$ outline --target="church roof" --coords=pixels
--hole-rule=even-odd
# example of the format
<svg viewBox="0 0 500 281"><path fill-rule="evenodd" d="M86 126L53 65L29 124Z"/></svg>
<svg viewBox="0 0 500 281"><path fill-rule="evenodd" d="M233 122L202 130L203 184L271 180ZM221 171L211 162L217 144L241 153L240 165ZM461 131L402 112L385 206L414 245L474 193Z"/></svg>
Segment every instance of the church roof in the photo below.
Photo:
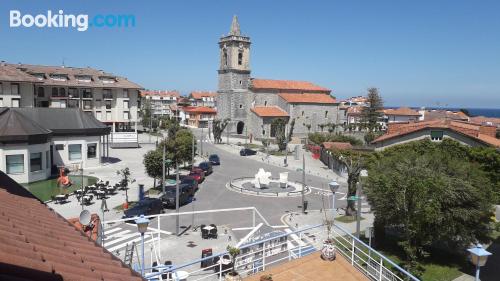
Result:
<svg viewBox="0 0 500 281"><path fill-rule="evenodd" d="M230 31L230 35L240 36L240 28L237 16L235 14L233 17Z"/></svg>
<svg viewBox="0 0 500 281"><path fill-rule="evenodd" d="M279 107L277 106L256 106L250 109L253 112L260 117L289 117L288 113Z"/></svg>
<svg viewBox="0 0 500 281"><path fill-rule="evenodd" d="M251 81L252 89L262 90L265 89L284 91L296 91L315 92L330 93L331 90L314 84L310 82L304 81L281 80L259 79L253 78Z"/></svg>
<svg viewBox="0 0 500 281"><path fill-rule="evenodd" d="M306 94L286 93L280 93L279 96L289 103L305 103L326 104L331 104L336 103L336 101L333 97L328 94L312 94L304 93Z"/></svg>

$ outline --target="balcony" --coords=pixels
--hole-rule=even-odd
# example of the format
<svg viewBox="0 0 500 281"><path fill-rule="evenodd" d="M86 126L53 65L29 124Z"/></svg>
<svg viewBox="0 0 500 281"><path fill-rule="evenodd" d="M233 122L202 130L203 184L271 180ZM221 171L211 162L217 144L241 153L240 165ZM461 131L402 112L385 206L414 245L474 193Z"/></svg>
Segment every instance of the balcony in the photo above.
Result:
<svg viewBox="0 0 500 281"><path fill-rule="evenodd" d="M103 99L106 100L113 100L113 95L109 93L110 94L105 94L107 93L103 94Z"/></svg>

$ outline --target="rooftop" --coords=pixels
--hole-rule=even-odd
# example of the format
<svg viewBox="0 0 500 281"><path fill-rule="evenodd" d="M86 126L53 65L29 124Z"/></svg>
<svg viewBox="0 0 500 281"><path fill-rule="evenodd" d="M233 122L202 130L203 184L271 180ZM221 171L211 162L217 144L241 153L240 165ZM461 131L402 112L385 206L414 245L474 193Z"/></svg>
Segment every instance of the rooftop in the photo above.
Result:
<svg viewBox="0 0 500 281"><path fill-rule="evenodd" d="M251 78L251 88L255 90L267 90L290 91L298 91L313 92L326 93L330 94L331 90L314 84L310 82L302 81L281 80L277 80L263 79Z"/></svg>
<svg viewBox="0 0 500 281"><path fill-rule="evenodd" d="M15 280L142 280L139 275L93 241L82 232L78 230L69 222L42 203L29 192L6 175L0 171L0 221L0 273L0 279Z"/></svg>
<svg viewBox="0 0 500 281"><path fill-rule="evenodd" d="M19 82L29 81L27 82L40 82L40 81L31 75L28 74L18 69L12 65L5 64L3 61L1 64L0 62L0 80L2 81Z"/></svg>
<svg viewBox="0 0 500 281"><path fill-rule="evenodd" d="M279 96L289 103L305 103L326 104L332 104L336 103L336 101L333 97L328 94L313 94L307 93L303 94L291 93L280 93Z"/></svg>
<svg viewBox="0 0 500 281"><path fill-rule="evenodd" d="M194 107L188 106L190 107L183 107L183 111L190 113L203 113L212 114L216 114L217 112L214 108L206 107Z"/></svg>
<svg viewBox="0 0 500 281"><path fill-rule="evenodd" d="M385 115L390 116L394 115L399 116L420 116L421 114L417 111L407 107L400 107L402 108L392 109L385 109L384 112Z"/></svg>
<svg viewBox="0 0 500 281"><path fill-rule="evenodd" d="M253 112L260 117L289 117L288 113L279 107L277 106L258 106L251 108L252 113Z"/></svg>
<svg viewBox="0 0 500 281"><path fill-rule="evenodd" d="M202 99L204 97L216 97L218 93L206 91L194 91L190 93L190 97L196 99Z"/></svg>
<svg viewBox="0 0 500 281"><path fill-rule="evenodd" d="M142 97L151 96L170 97L174 97L178 98L180 97L180 93L177 91L169 91L151 90L144 90L140 92L140 94Z"/></svg>
<svg viewBox="0 0 500 281"><path fill-rule="evenodd" d="M334 149L344 150L351 149L354 147L348 142L323 142L322 145L325 149L336 148Z"/></svg>
<svg viewBox="0 0 500 281"><path fill-rule="evenodd" d="M443 110L437 110L431 109L433 110L425 110L424 113L423 118L424 116L424 121L431 121L441 119L460 120L464 121L468 121L469 117L464 113L460 111L456 112L455 111Z"/></svg>
<svg viewBox="0 0 500 281"><path fill-rule="evenodd" d="M244 281L259 281L261 275L271 274L274 281L287 281L291 280L298 281L322 281L326 280L331 281L368 281L369 279L349 263L338 253L336 260L332 262L321 260L319 251L315 253L268 269L263 273L259 273L244 279Z"/></svg>

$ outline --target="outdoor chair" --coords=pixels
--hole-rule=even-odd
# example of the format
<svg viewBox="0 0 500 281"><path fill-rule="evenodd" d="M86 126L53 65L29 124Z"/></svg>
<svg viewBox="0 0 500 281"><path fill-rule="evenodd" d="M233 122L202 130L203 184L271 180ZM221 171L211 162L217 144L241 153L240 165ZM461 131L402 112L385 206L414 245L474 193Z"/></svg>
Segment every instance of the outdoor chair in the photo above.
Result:
<svg viewBox="0 0 500 281"><path fill-rule="evenodd" d="M220 267L219 262L220 258L221 257L217 256L213 258L213 260L212 264L214 265L213 269L215 273L218 273L220 271Z"/></svg>
<svg viewBox="0 0 500 281"><path fill-rule="evenodd" d="M158 264L155 260L152 264L152 272L158 272L158 269L156 268L158 265Z"/></svg>
<svg viewBox="0 0 500 281"><path fill-rule="evenodd" d="M217 232L217 228L215 224L211 224L209 225L213 227L212 231L211 229L209 234L210 238L212 238L216 239L218 237Z"/></svg>
<svg viewBox="0 0 500 281"><path fill-rule="evenodd" d="M201 233L202 239L208 239L210 238L210 234L208 230L202 229L201 228Z"/></svg>
<svg viewBox="0 0 500 281"><path fill-rule="evenodd" d="M161 275L163 276L161 276L163 280L172 280L172 274L171 272L167 272L163 274ZM171 266L172 264L173 263L169 260L167 261L165 261L164 264L166 266ZM169 269L165 268L163 270L164 272Z"/></svg>

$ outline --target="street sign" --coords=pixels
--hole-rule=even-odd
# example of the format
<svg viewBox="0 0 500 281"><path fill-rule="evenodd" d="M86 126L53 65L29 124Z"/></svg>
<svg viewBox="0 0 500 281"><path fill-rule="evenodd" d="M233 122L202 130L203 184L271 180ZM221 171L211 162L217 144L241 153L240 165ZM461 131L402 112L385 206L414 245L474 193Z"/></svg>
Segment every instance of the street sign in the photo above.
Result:
<svg viewBox="0 0 500 281"><path fill-rule="evenodd" d="M351 196L346 199L350 201L355 201L359 199L361 197L357 196Z"/></svg>

